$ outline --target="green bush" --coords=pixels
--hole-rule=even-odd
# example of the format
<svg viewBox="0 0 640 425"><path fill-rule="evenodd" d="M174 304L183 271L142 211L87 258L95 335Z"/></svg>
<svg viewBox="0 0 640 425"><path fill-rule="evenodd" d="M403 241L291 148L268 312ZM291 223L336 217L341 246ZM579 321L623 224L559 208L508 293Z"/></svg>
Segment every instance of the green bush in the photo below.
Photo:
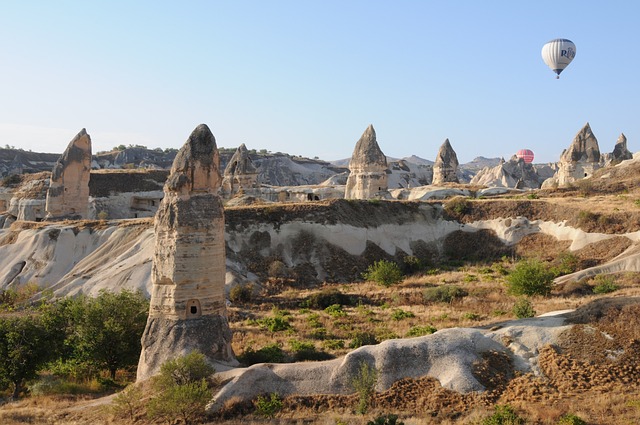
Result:
<svg viewBox="0 0 640 425"><path fill-rule="evenodd" d="M242 304L250 302L252 298L253 294L253 285L249 284L245 284L241 285L237 285L231 288L229 295L229 300L234 303Z"/></svg>
<svg viewBox="0 0 640 425"><path fill-rule="evenodd" d="M528 296L541 295L546 296L551 292L554 276L553 272L547 269L545 265L538 260L522 260L516 264L515 268L507 277L507 283L510 294L519 296L524 295Z"/></svg>
<svg viewBox="0 0 640 425"><path fill-rule="evenodd" d="M447 213L459 216L463 215L469 211L470 207L470 201L466 198L461 196L457 196L447 201L444 205L444 209Z"/></svg>
<svg viewBox="0 0 640 425"><path fill-rule="evenodd" d="M461 299L469 294L463 289L457 286L453 285L441 285L439 286L426 288L423 292L423 297L424 301L428 303L433 302L438 302L451 303L456 300Z"/></svg>
<svg viewBox="0 0 640 425"><path fill-rule="evenodd" d="M361 346L378 344L379 342L374 334L367 332L357 332L353 334L351 342L348 347L353 349L361 347Z"/></svg>
<svg viewBox="0 0 640 425"><path fill-rule="evenodd" d="M372 421L368 421L366 425L404 425L404 422L400 421L398 421L398 416L394 414L386 414L388 415L383 415L379 416Z"/></svg>
<svg viewBox="0 0 640 425"><path fill-rule="evenodd" d="M216 370L207 363L203 353L195 351L184 356L166 362L161 366L159 375L152 378L152 387L155 393L147 405L147 412L151 418L162 418L173 422L180 418L186 423L191 423L203 417L205 413L205 406L210 400L212 396L208 381Z"/></svg>
<svg viewBox="0 0 640 425"><path fill-rule="evenodd" d="M400 309L394 309L393 314L392 312L391 318L396 321L404 320L405 319L409 318L413 318L416 316L413 312Z"/></svg>
<svg viewBox="0 0 640 425"><path fill-rule="evenodd" d="M313 343L296 340L290 340L289 345L291 350L295 361L313 361L328 360L334 357L329 354L322 351L318 351Z"/></svg>
<svg viewBox="0 0 640 425"><path fill-rule="evenodd" d="M395 262L384 260L380 260L369 266L367 270L363 275L364 279L375 282L383 286L388 287L402 281L403 279L403 275L401 269Z"/></svg>
<svg viewBox="0 0 640 425"><path fill-rule="evenodd" d="M275 414L280 411L283 407L283 403L278 394L276 393L271 393L269 397L259 396L254 403L256 409L256 413L262 417L270 419L274 418Z"/></svg>
<svg viewBox="0 0 640 425"><path fill-rule="evenodd" d="M256 350L251 347L249 347L244 351L242 355L238 356L238 360L243 364L248 366L259 363L284 363L286 360L286 354L277 343L273 343Z"/></svg>
<svg viewBox="0 0 640 425"><path fill-rule="evenodd" d="M364 414L368 409L372 397L375 391L375 387L377 383L379 374L378 370L374 367L363 361L360 364L358 371L351 381L351 385L353 389L358 395L358 405L356 409L357 413Z"/></svg>
<svg viewBox="0 0 640 425"><path fill-rule="evenodd" d="M578 416L574 414L567 414L565 415L564 415L558 420L557 425L587 425L587 424L583 419Z"/></svg>
<svg viewBox="0 0 640 425"><path fill-rule="evenodd" d="M116 417L126 418L133 422L138 412L141 411L144 406L143 397L145 396L141 386L133 384L131 384L113 398L112 406L111 407L112 411Z"/></svg>
<svg viewBox="0 0 640 425"><path fill-rule="evenodd" d="M595 279L596 284L593 288L593 293L598 294L604 294L613 292L619 289L618 285L615 284L613 277L609 276L602 275L598 275Z"/></svg>
<svg viewBox="0 0 640 425"><path fill-rule="evenodd" d="M352 299L347 295L342 293L336 289L329 289L311 295L306 299L304 303L306 307L321 310L323 310L328 307L335 304L349 306L354 304Z"/></svg>
<svg viewBox="0 0 640 425"><path fill-rule="evenodd" d="M275 315L271 317L267 317L260 320L258 322L262 327L267 329L271 332L278 332L288 330L292 328L287 315L284 315L280 312L275 312Z"/></svg>
<svg viewBox="0 0 640 425"><path fill-rule="evenodd" d="M423 326L415 326L410 328L406 335L408 337L416 337L420 336L429 335L434 333L438 330L436 328L430 325L427 325Z"/></svg>
<svg viewBox="0 0 640 425"><path fill-rule="evenodd" d="M536 313L530 300L523 297L518 299L513 307L512 311L515 316L520 319L525 318L529 318L534 317Z"/></svg>
<svg viewBox="0 0 640 425"><path fill-rule="evenodd" d="M524 419L517 415L514 409L509 405L496 405L495 408L495 412L489 417L482 420L481 425L524 425L525 423Z"/></svg>
<svg viewBox="0 0 640 425"><path fill-rule="evenodd" d="M346 316L347 314L343 309L341 305L339 304L334 304L329 306L324 310L324 311L331 316L335 318L342 317Z"/></svg>
<svg viewBox="0 0 640 425"><path fill-rule="evenodd" d="M405 256L402 260L402 268L403 274L407 275L419 272L426 268L425 264L422 260L415 256Z"/></svg>
<svg viewBox="0 0 640 425"><path fill-rule="evenodd" d="M323 347L330 350L334 350L343 349L345 346L344 341L339 339L328 339L324 341L323 340L322 345Z"/></svg>

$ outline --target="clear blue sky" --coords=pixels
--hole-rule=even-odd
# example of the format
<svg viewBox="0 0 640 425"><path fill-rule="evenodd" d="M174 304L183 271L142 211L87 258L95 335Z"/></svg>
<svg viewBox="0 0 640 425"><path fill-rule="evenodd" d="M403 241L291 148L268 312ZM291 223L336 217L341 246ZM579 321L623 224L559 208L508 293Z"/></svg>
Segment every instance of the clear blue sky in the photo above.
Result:
<svg viewBox="0 0 640 425"><path fill-rule="evenodd" d="M37 151L62 152L73 136L84 126L92 137L94 152L122 144L142 144L152 148L180 147L198 123L208 123L221 147L249 147L331 160L349 157L360 135L370 123L375 126L380 147L387 156L401 157L413 154L432 160L447 137L463 163L479 156L508 158L521 146L536 151L536 162L556 161L580 128L589 120L603 152L611 152L620 132L627 134L630 151L640 151L639 81L640 3L633 1L478 1L377 0L79 1L25 1L0 0L0 143ZM544 42L557 37L570 38L577 46L577 56L558 81L542 61L540 52Z"/></svg>

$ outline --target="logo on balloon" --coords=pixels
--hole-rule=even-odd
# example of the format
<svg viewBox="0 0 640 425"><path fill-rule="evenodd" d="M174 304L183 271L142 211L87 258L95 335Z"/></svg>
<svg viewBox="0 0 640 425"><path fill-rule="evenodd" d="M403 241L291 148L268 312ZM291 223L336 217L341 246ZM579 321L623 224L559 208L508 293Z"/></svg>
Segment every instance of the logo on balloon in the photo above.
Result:
<svg viewBox="0 0 640 425"><path fill-rule="evenodd" d="M562 56L566 57L571 60L575 57L576 51L572 48L570 47L566 50L562 50L561 53L561 58Z"/></svg>

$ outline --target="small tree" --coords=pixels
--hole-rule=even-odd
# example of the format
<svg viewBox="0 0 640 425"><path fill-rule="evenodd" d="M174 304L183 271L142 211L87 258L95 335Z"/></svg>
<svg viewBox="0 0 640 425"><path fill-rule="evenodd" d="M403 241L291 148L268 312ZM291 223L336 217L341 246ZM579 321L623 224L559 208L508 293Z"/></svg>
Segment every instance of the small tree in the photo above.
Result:
<svg viewBox="0 0 640 425"><path fill-rule="evenodd" d="M399 266L395 262L384 260L380 260L369 266L363 276L366 280L375 282L386 287L388 287L403 280L403 274Z"/></svg>
<svg viewBox="0 0 640 425"><path fill-rule="evenodd" d="M517 300L512 310L513 314L520 319L525 318L529 318L534 317L536 313L530 300L526 298L522 297Z"/></svg>
<svg viewBox="0 0 640 425"><path fill-rule="evenodd" d="M522 260L516 264L514 269L507 278L507 283L510 293L518 296L523 295L529 296L540 295L546 296L551 292L554 276L553 272L547 269L545 265L538 260Z"/></svg>
<svg viewBox="0 0 640 425"><path fill-rule="evenodd" d="M11 383L13 387L12 399L17 399L23 390L25 382L36 377L39 370L57 354L57 348L58 332L39 316L33 315L27 315L8 319L0 319L0 381Z"/></svg>
<svg viewBox="0 0 640 425"><path fill-rule="evenodd" d="M277 393L271 393L269 397L258 396L258 397L254 404L256 411L259 415L269 419L273 418L277 412L281 410L283 406L283 402L282 401Z"/></svg>
<svg viewBox="0 0 640 425"><path fill-rule="evenodd" d="M372 398L375 392L375 387L377 383L379 374L376 368L363 361L360 364L358 372L351 382L352 388L358 393L358 405L356 411L361 414L365 414L369 407Z"/></svg>
<svg viewBox="0 0 640 425"><path fill-rule="evenodd" d="M141 387L134 384L128 386L114 397L113 402L112 409L115 415L119 417L128 417L132 422L136 415L143 407L143 391Z"/></svg>

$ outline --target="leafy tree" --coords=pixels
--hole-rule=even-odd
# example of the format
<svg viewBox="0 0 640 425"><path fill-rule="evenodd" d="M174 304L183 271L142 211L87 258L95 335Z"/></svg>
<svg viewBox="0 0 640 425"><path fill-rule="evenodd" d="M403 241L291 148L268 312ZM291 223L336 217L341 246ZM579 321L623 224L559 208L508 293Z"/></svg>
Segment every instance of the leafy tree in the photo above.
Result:
<svg viewBox="0 0 640 425"><path fill-rule="evenodd" d="M358 405L356 411L361 414L365 414L369 407L371 401L375 392L375 387L378 381L379 373L375 366L371 366L364 361L362 361L357 374L352 378L351 383L352 387L358 395Z"/></svg>
<svg viewBox="0 0 640 425"><path fill-rule="evenodd" d="M141 349L141 337L145 327L148 313L148 300L139 292L125 291L114 293L102 291L97 298L81 297L78 301L67 306L67 310L75 329L67 342L68 346L74 347L74 357L94 363L110 372L111 379L115 379L115 374L118 369L137 365Z"/></svg>
<svg viewBox="0 0 640 425"><path fill-rule="evenodd" d="M25 382L36 377L39 370L57 354L58 350L59 333L55 328L51 327L49 322L39 315L28 314L18 317L0 319L0 381L13 384L13 398L17 399L24 388Z"/></svg>

